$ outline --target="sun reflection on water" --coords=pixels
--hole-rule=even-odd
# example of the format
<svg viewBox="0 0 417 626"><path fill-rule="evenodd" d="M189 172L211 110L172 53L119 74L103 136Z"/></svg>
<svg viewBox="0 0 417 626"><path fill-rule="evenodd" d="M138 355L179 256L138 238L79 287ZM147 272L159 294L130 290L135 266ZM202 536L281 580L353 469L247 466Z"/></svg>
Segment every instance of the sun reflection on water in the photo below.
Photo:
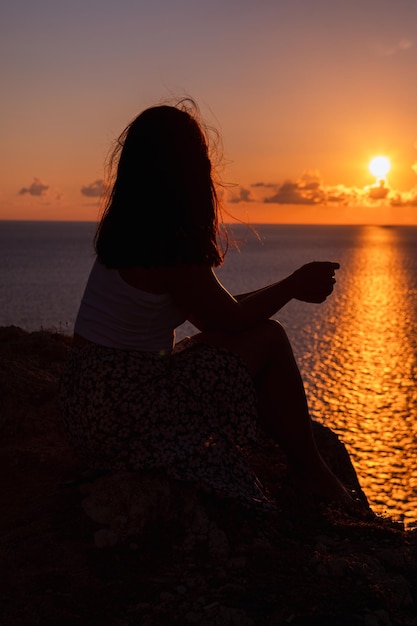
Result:
<svg viewBox="0 0 417 626"><path fill-rule="evenodd" d="M320 349L321 359L312 360L309 379L313 381L312 388L308 390L313 417L323 421L337 432L349 450L361 483L375 512L404 520L405 525L412 526L417 519L417 391L415 382L417 375L416 343L410 335L409 327L415 327L414 288L415 276L408 275L396 229L377 227L365 227L361 232L361 242L343 262L338 278L341 286L329 303L330 333L323 337L317 328L317 342L328 342L328 350Z"/></svg>

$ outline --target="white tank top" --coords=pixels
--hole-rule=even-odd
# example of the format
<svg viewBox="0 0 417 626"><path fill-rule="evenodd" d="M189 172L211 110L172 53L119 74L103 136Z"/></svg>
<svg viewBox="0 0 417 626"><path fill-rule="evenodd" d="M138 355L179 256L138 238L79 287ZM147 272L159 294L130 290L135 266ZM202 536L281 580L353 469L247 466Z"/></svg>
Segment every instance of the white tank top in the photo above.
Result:
<svg viewBox="0 0 417 626"><path fill-rule="evenodd" d="M128 284L120 275L117 269L108 269L96 259L90 274L75 323L74 331L89 341L108 347L122 349L155 352L172 350L175 340L175 328L185 321L185 317L174 304L169 294L155 294L138 289Z"/></svg>

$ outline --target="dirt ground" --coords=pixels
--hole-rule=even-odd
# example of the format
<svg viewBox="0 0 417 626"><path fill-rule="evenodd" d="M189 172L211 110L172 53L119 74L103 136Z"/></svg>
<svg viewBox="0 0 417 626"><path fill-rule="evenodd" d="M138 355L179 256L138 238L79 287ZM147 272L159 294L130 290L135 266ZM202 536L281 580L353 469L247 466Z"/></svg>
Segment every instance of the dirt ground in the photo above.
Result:
<svg viewBox="0 0 417 626"><path fill-rule="evenodd" d="M106 526L86 514L85 503L96 481L69 449L59 426L57 397L59 376L69 348L69 338L51 332L27 333L15 327L0 328L0 365L1 491L3 499L0 540L1 583L0 626L43 626L104 625L109 626L222 625L239 626L291 624L296 625L417 625L417 531L405 531L396 523L367 514L350 514L301 502L293 493L285 491L285 460L271 443L265 443L251 459L258 474L277 499L278 513L266 518L184 489L168 512L162 507L136 534L132 532L117 541ZM331 440L328 452L346 473L350 471L338 446Z"/></svg>

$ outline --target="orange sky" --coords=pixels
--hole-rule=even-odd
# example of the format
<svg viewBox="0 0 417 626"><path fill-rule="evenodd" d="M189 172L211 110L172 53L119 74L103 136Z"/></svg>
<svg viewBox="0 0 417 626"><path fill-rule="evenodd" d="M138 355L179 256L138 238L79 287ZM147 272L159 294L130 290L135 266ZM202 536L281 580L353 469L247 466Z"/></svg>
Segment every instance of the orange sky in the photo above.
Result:
<svg viewBox="0 0 417 626"><path fill-rule="evenodd" d="M415 80L417 4L412 0L399 0L395 4L364 0L360 3L336 3L325 0L241 1L198 3L187 0L156 0L144 7L142 3L75 0L71 3L22 0L5 6L1 26L2 102L0 160L0 219L95 220L105 157L112 140L139 111L172 96L189 94L199 102L204 118L219 129L223 138L227 208L239 218L253 222L396 223L417 225L417 84ZM393 164L383 188L375 188L376 179L368 171L369 160L379 153L388 156Z"/></svg>

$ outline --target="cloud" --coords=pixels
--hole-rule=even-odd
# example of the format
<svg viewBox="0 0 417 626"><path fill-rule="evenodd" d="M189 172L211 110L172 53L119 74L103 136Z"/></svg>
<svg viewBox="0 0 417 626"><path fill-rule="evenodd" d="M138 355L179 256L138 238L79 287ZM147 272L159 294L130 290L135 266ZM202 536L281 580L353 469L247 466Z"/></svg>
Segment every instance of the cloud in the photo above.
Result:
<svg viewBox="0 0 417 626"><path fill-rule="evenodd" d="M374 54L379 57L390 57L409 50L414 46L414 42L410 39L405 37L393 43L387 43L377 42L370 45L371 49Z"/></svg>
<svg viewBox="0 0 417 626"><path fill-rule="evenodd" d="M325 202L325 193L319 175L316 173L305 172L299 180L287 180L283 182L272 196L268 196L264 199L264 203L293 204L313 205Z"/></svg>
<svg viewBox="0 0 417 626"><path fill-rule="evenodd" d="M417 187L405 192L395 192L390 200L390 205L394 207L417 207Z"/></svg>
<svg viewBox="0 0 417 626"><path fill-rule="evenodd" d="M281 182L270 182L258 181L249 185L249 187L241 187L230 197L229 202L236 204L242 202L253 202L282 205L327 206L325 205L371 207L375 206L398 207L417 207L417 185L409 190L402 191L392 188L387 179L379 179L373 184L362 187L346 186L342 184L334 185L325 185L318 170L307 170L299 178L287 179ZM410 166L417 176L417 161ZM413 145L417 150L417 142Z"/></svg>
<svg viewBox="0 0 417 626"><path fill-rule="evenodd" d="M385 199L388 195L390 191L389 187L388 187L383 179L381 179L378 184L369 187L369 198L376 200L380 200Z"/></svg>
<svg viewBox="0 0 417 626"><path fill-rule="evenodd" d="M81 188L81 193L86 196L89 197L99 197L102 195L104 182L102 179L98 179L88 185Z"/></svg>
<svg viewBox="0 0 417 626"><path fill-rule="evenodd" d="M314 172L307 171L297 180L288 179L279 184L258 182L253 185L256 190L262 194L261 201L265 203L287 204L300 205L298 204L309 205L315 205L326 201L326 194L318 172Z"/></svg>
<svg viewBox="0 0 417 626"><path fill-rule="evenodd" d="M35 177L32 183L29 187L24 187L20 189L19 194L24 195L29 194L27 195L42 197L40 196L45 196L49 189L49 185L45 184L41 179Z"/></svg>
<svg viewBox="0 0 417 626"><path fill-rule="evenodd" d="M229 202L233 203L248 202L253 202L254 200L251 190L244 187L240 187L238 192L236 193L232 193Z"/></svg>
<svg viewBox="0 0 417 626"><path fill-rule="evenodd" d="M256 187L265 188L276 188L277 184L275 183L268 183L262 182L259 182L251 184L251 187L256 188Z"/></svg>
<svg viewBox="0 0 417 626"><path fill-rule="evenodd" d="M328 205L345 206L373 206L377 203L389 206L417 206L417 187L408 191L398 191L391 188L387 180L380 180L374 184L362 187L350 187L342 184L330 186L324 184L319 173L315 171L306 171L297 179L287 179L281 183L259 182L250 185L250 190L244 187L240 188L239 193L235 194L230 201L236 203L248 201L271 204L288 205L324 206Z"/></svg>
<svg viewBox="0 0 417 626"><path fill-rule="evenodd" d="M290 204L315 204L319 201L313 197L310 193L309 197L305 195L299 185L298 181L286 180L279 188L276 193L271 196L266 197L264 200L265 203Z"/></svg>

